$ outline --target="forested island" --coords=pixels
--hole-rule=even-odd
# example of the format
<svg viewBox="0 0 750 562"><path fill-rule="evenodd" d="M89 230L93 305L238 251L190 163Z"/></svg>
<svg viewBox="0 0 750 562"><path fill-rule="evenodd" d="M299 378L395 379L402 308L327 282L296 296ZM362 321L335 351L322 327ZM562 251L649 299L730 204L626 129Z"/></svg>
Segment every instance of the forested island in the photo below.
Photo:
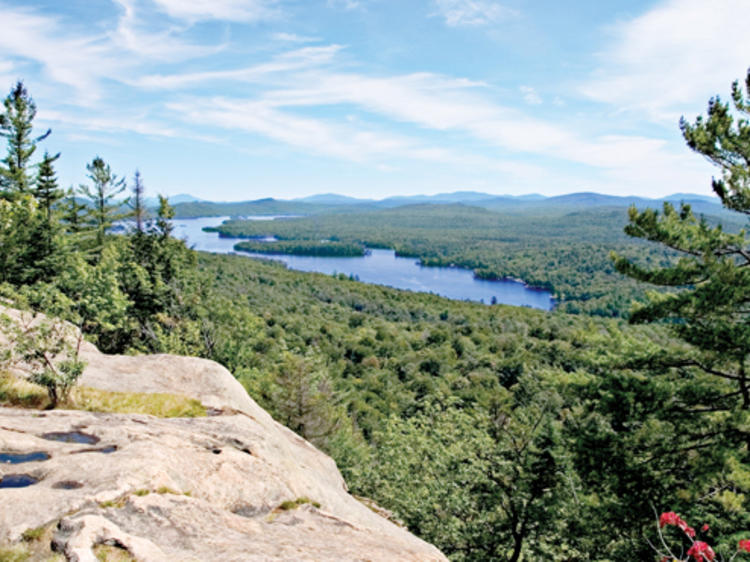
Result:
<svg viewBox="0 0 750 562"><path fill-rule="evenodd" d="M36 105L21 81L5 97L0 127L8 148L0 167L0 292L6 304L68 320L101 349L112 354L172 353L213 359L226 367L274 418L335 458L353 494L376 501L418 536L434 544L453 560L661 560L657 518L664 511L664 538L677 553L710 542L715 553L730 559L750 527L750 381L746 370L750 343L747 305L750 292L750 249L741 225L750 211L750 130L747 125L748 99L735 83L731 105L712 101L707 116L681 125L688 147L718 164L722 176L713 183L725 214L696 216L690 206L665 203L662 209L602 209L514 215L466 205L423 205L329 213L275 222L230 221L219 229L228 236L277 236L274 242L244 241L238 250L360 256L366 247L388 247L425 263L466 267L487 278L511 276L556 291L562 305L552 312L463 302L360 283L347 277L298 273L268 261L193 252L171 234L174 210L163 196L154 214L144 205L145 179L136 171L125 202L126 180L97 155L87 167L88 183L73 191L60 189L54 168L59 154L40 153L47 135L35 130ZM47 331L32 338L17 334L21 349L41 365L34 383L49 390L48 406L77 407L66 395L80 371L75 350ZM14 354L6 348L0 383L0 405L28 407L28 389L21 391L9 366ZM60 369L40 361L51 354L70 356ZM126 213L133 227L117 235L111 229ZM706 524L690 535L679 524L685 520Z"/></svg>
<svg viewBox="0 0 750 562"><path fill-rule="evenodd" d="M326 257L350 257L365 256L366 250L362 244L341 242L330 240L313 241L307 240L277 240L275 241L245 241L237 243L234 248L239 251L268 254L285 254Z"/></svg>

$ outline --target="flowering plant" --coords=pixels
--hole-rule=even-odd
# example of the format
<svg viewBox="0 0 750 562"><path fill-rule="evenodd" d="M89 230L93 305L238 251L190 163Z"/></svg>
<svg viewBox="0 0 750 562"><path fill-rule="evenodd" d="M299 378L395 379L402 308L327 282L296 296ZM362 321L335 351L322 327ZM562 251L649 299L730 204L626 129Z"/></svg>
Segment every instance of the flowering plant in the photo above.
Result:
<svg viewBox="0 0 750 562"><path fill-rule="evenodd" d="M660 562L718 562L716 554L710 545L702 540L696 540L696 530L691 527L675 512L665 512L660 515L657 527L661 546L657 547L650 543L660 557ZM666 526L674 526L681 530L690 542L690 546L684 557L675 555L666 541L662 530ZM732 561L739 553L750 553L750 539L743 539L738 542L737 551L728 559ZM709 526L705 524L701 528L701 532L706 534L709 530Z"/></svg>

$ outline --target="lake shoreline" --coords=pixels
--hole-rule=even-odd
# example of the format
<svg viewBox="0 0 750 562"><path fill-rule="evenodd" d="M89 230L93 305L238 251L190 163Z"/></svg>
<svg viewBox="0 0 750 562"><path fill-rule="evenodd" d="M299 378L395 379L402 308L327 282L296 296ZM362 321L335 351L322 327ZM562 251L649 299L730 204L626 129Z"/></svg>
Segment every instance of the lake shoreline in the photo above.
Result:
<svg viewBox="0 0 750 562"><path fill-rule="evenodd" d="M480 277L473 270L454 265L424 264L418 256L401 257L392 249L365 247L364 256L327 256L286 253L253 252L235 248L236 244L250 240L260 242L259 238L231 237L219 233L217 228L227 217L203 217L173 220L177 237L185 238L188 245L199 251L240 255L249 258L268 260L284 263L287 268L298 271L328 274L343 274L364 283L386 286L402 290L432 294L454 300L479 302L486 305L501 304L527 307L549 311L555 309L556 303L551 291L531 286L520 280L511 279L491 280ZM303 243L319 244L328 241L308 242ZM300 241L287 241L291 245Z"/></svg>

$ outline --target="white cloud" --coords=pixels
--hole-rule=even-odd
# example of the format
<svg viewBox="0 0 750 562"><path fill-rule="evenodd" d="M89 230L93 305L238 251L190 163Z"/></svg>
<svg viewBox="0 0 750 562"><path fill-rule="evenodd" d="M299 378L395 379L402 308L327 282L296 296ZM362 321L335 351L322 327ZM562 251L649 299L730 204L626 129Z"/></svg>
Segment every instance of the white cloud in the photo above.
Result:
<svg viewBox="0 0 750 562"><path fill-rule="evenodd" d="M320 39L316 37L310 36L304 36L292 33L284 32L277 32L272 35L272 38L277 41L293 43L308 43L320 41Z"/></svg>
<svg viewBox="0 0 750 562"><path fill-rule="evenodd" d="M141 86L176 88L221 80L256 82L262 89L247 100L221 100L222 107L213 124L230 128L242 127L292 145L349 159L361 160L382 152L378 147L398 147L406 157L425 158L425 147L408 147L402 137L395 145L393 136L386 142L382 134L374 135L367 131L357 135L364 125L351 117L351 111L325 122L289 113L290 108L306 109L337 106L352 106L386 119L414 125L424 130L451 132L468 135L498 148L499 158L514 153L524 153L603 168L619 169L666 152L666 143L662 140L638 136L601 135L592 137L577 135L570 129L497 103L484 94L485 83L427 73L378 77L336 71L325 67L333 65L338 46L302 48L279 56L266 63L242 69L168 76L148 76L139 82ZM200 112L187 110L186 106L172 106L193 122L200 120L200 114L211 114L211 104L207 102ZM525 86L520 89L530 104L541 101L534 88ZM367 148L365 140L371 140L374 146Z"/></svg>
<svg viewBox="0 0 750 562"><path fill-rule="evenodd" d="M54 110L40 110L38 118L46 123L54 123L71 125L83 130L111 133L134 132L145 135L174 138L180 136L180 132L169 126L148 120L145 115L132 115L120 118L72 115L68 113Z"/></svg>
<svg viewBox="0 0 750 562"><path fill-rule="evenodd" d="M160 9L172 17L189 21L214 20L251 22L277 17L278 13L275 0L152 0Z"/></svg>
<svg viewBox="0 0 750 562"><path fill-rule="evenodd" d="M156 120L143 111L135 113L129 111L125 114L117 114L110 112L106 117L89 114L73 114L52 109L41 109L38 114L38 119L45 125L65 125L76 129L76 133L68 134L71 138L78 134L80 138L87 136L80 131L86 131L103 134L95 138L113 137L122 133L136 133L144 136L183 139L187 138L207 142L215 143L220 141L215 137L197 133Z"/></svg>
<svg viewBox="0 0 750 562"><path fill-rule="evenodd" d="M603 134L582 137L569 127L527 115L523 112L497 103L488 97L485 84L428 73L379 77L314 68L279 73L274 79L281 87L262 90L249 99L205 98L196 97L186 102L169 104L169 109L189 123L262 135L302 151L377 166L405 159L434 162L471 173L477 170L500 175L505 185L534 190L570 190L593 189L637 193L657 187L670 186L672 191L682 190L687 185L701 189L707 176L704 168L697 165L689 154L673 152L664 140L640 136ZM450 135L462 135L485 144L479 153L454 147ZM548 171L572 163L588 166L584 184L577 173L567 176ZM388 120L413 125L412 136L394 133ZM329 116L324 119L312 116L318 108L325 108ZM381 125L373 131L368 114L372 114ZM347 108L340 116L327 110L334 107ZM495 155L486 154L494 146Z"/></svg>
<svg viewBox="0 0 750 562"><path fill-rule="evenodd" d="M75 36L69 33L57 18L43 15L31 10L20 8L11 8L0 5L0 19L3 23L3 30L0 34L0 51L8 56L33 61L41 65L46 75L57 82L75 88L83 101L98 97L98 79L103 76L114 77L128 68L130 62L124 57L116 57L109 47L105 36L98 35L86 36Z"/></svg>
<svg viewBox="0 0 750 562"><path fill-rule="evenodd" d="M600 54L601 66L581 88L581 92L589 98L616 106L621 110L645 113L649 119L674 122L681 114L694 115L700 112L709 98L717 93L723 93L726 99L732 80L743 77L750 60L750 35L747 31L747 22L750 18L750 3L745 0L718 0L712 3L701 0L666 0L642 15L612 27L612 43Z"/></svg>
<svg viewBox="0 0 750 562"><path fill-rule="evenodd" d="M463 133L485 141L508 152L537 154L598 167L633 165L641 157L666 148L664 141L637 136L620 136L608 135L591 138L584 138L559 125L526 114L510 107L500 105L481 95L481 83L426 73L385 77L377 77L321 71L295 76L292 86L264 93L263 100L275 107L308 107L338 105L353 105L393 120L414 124L425 129Z"/></svg>
<svg viewBox="0 0 750 562"><path fill-rule="evenodd" d="M543 103L541 96L538 93L535 88L528 86L522 85L519 89L523 96L525 102L530 105L538 105Z"/></svg>
<svg viewBox="0 0 750 562"><path fill-rule="evenodd" d="M178 74L158 75L147 75L130 81L131 84L142 87L160 89L177 89L217 81L255 82L276 74L298 70L310 69L317 66L321 66L331 62L338 51L343 48L339 45L328 45L319 47L307 47L286 52L276 56L268 62L244 68L220 71L209 71Z"/></svg>
<svg viewBox="0 0 750 562"><path fill-rule="evenodd" d="M177 61L204 56L218 52L223 47L191 44L176 37L176 34L183 30L166 28L158 31L149 30L139 18L135 6L134 0L115 0L122 8L122 12L115 30L111 35L113 42L113 46L127 50L145 58L167 61Z"/></svg>
<svg viewBox="0 0 750 562"><path fill-rule="evenodd" d="M280 142L308 151L353 161L361 162L377 156L404 152L413 148L410 141L403 137L350 127L337 123L294 115L278 110L270 103L263 101L234 100L218 97L207 99L196 99L189 102L170 103L167 108L179 113L186 119L194 123L244 131L263 135Z"/></svg>
<svg viewBox="0 0 750 562"><path fill-rule="evenodd" d="M168 109L179 114L186 122L261 135L305 152L371 165L380 170L393 169L394 163L405 159L453 166L459 169L475 171L482 170L502 174L508 181L525 182L544 177L544 173L539 167L519 162L474 154L451 148L427 145L415 138L370 128L362 124L304 117L284 111L268 100L243 100L215 97L211 98L194 98L188 101L169 103Z"/></svg>
<svg viewBox="0 0 750 562"><path fill-rule="evenodd" d="M498 23L517 16L517 11L492 0L435 0L437 14L444 18L446 24L451 27L464 26L480 26Z"/></svg>

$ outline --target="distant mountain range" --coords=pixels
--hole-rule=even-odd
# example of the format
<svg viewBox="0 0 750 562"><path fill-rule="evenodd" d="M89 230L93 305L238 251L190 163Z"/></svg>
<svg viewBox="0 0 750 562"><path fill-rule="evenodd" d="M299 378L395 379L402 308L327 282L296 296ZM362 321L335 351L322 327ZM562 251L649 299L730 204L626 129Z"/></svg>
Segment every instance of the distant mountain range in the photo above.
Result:
<svg viewBox="0 0 750 562"><path fill-rule="evenodd" d="M473 191L458 191L433 195L396 196L380 200L356 198L332 193L319 194L290 200L268 198L238 202L215 202L207 201L185 194L169 197L178 217L274 215L312 215L324 213L338 213L355 212L420 204L462 204L500 212L522 213L529 212L547 212L580 210L599 207L661 207L665 200L674 203L685 202L690 204L697 213L720 215L725 212L718 198L688 193L676 193L663 198L655 199L633 196L616 196L590 192L583 192L549 197L538 194L516 196L510 195L495 195ZM154 206L159 202L154 199Z"/></svg>
<svg viewBox="0 0 750 562"><path fill-rule="evenodd" d="M331 193L314 195L306 197L293 199L290 201L330 205L371 204L378 207L395 207L409 204L426 203L461 203L468 204L486 201L498 198L498 196L476 191L458 191L454 192L431 195L396 196L380 200L368 199L360 199ZM500 197L523 201L540 200L545 199L545 196L538 194L529 194L520 196L504 195Z"/></svg>
<svg viewBox="0 0 750 562"><path fill-rule="evenodd" d="M168 198L171 205L190 202L200 202L205 200L193 196L188 194L176 194L178 195L169 196ZM158 197L145 197L144 200L146 207L155 208L159 206L159 201Z"/></svg>

